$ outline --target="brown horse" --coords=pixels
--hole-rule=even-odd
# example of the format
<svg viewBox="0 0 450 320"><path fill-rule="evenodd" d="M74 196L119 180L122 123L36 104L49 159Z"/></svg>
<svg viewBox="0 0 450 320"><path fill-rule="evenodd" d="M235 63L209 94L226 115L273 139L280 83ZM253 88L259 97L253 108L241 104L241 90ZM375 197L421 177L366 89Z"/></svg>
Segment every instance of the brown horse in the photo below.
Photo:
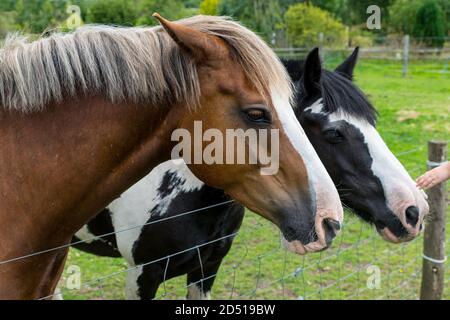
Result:
<svg viewBox="0 0 450 320"><path fill-rule="evenodd" d="M224 18L200 16L172 23L156 15L163 27L139 28L83 27L70 34L57 34L28 44L18 39L8 41L0 55L0 298L25 299L42 298L52 293L61 274L69 243L74 233L98 212L158 164L170 158L175 143L170 139L174 130L180 128L194 134L194 120L202 121L204 129L214 128L224 133L227 129L277 129L279 133L279 171L270 175L261 174L262 163L250 164L193 164L188 167L205 183L222 189L236 200L278 225L286 238L289 248L298 253L321 250L329 245L343 219L340 201L333 184L295 117L290 104L291 86L285 70L268 46L253 33L237 23ZM268 154L276 151L270 142L267 146ZM195 148L205 149L204 143Z"/></svg>

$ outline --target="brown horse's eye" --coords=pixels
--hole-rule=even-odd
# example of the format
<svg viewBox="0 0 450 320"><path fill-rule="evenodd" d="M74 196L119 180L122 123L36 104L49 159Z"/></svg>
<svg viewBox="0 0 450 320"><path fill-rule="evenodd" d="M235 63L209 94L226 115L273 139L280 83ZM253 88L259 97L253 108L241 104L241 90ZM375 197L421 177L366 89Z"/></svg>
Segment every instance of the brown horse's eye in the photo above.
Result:
<svg viewBox="0 0 450 320"><path fill-rule="evenodd" d="M253 122L262 123L270 123L270 119L267 116L265 110L257 109L248 109L250 110L246 110L247 119Z"/></svg>

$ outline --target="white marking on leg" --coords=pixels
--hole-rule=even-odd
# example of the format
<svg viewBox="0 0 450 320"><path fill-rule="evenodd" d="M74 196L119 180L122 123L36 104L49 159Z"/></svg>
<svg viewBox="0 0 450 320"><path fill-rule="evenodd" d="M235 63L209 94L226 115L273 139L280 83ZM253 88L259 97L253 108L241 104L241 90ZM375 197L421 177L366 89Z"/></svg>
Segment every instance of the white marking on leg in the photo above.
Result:
<svg viewBox="0 0 450 320"><path fill-rule="evenodd" d="M137 282L139 277L142 273L143 271L143 267L139 266L137 267L132 269L128 271L127 270L125 292L127 301L128 300L139 300L140 298L139 291L139 287Z"/></svg>
<svg viewBox="0 0 450 320"><path fill-rule="evenodd" d="M210 300L211 298L211 296L210 291L204 292L202 290L201 283L192 283L188 285L188 292L187 299L190 300Z"/></svg>

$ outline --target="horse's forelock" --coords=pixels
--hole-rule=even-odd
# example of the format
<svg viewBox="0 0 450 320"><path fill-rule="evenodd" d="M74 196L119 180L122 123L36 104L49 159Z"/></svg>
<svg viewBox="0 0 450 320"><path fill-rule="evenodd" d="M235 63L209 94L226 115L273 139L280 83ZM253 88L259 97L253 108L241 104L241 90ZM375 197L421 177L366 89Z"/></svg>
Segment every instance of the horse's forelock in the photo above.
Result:
<svg viewBox="0 0 450 320"><path fill-rule="evenodd" d="M338 73L333 71L323 70L321 80L322 93L323 97L323 102L325 109L328 113L336 112L349 115L366 121L372 125L375 125L377 117L377 112L363 92L351 81Z"/></svg>

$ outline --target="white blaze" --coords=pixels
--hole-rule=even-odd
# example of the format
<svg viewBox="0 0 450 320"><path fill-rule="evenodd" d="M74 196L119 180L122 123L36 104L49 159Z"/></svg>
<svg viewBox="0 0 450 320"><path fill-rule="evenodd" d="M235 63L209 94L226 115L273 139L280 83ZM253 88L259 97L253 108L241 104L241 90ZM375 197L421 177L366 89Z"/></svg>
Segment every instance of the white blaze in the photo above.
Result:
<svg viewBox="0 0 450 320"><path fill-rule="evenodd" d="M400 218L405 225L404 212L410 206L417 206L422 217L428 210L428 206L421 191L417 188L415 183L409 175L406 170L396 157L392 153L379 134L375 127L366 121L349 115L342 112L337 111L328 115L330 122L340 121L342 120L348 122L360 131L368 148L372 162L371 169L373 173L381 182L387 202L387 206ZM323 113L322 110L323 105L319 103L309 109L314 113Z"/></svg>
<svg viewBox="0 0 450 320"><path fill-rule="evenodd" d="M343 219L343 212L339 196L333 182L297 119L295 115L292 107L288 100L282 97L273 89L271 95L274 106L283 128L290 142L294 148L299 154L303 161L306 167L310 186L310 190L315 192L316 210L331 210L338 216L333 218L341 222Z"/></svg>

